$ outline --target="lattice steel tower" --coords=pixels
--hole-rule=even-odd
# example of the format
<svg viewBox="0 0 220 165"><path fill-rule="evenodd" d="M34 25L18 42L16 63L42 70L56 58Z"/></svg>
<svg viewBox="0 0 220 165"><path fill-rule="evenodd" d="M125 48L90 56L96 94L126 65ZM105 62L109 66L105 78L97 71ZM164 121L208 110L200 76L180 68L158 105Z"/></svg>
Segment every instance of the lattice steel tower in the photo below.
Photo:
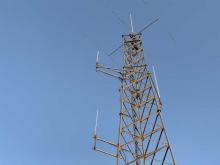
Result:
<svg viewBox="0 0 220 165"><path fill-rule="evenodd" d="M162 118L161 113L162 105L155 75L150 72L149 68L144 59L144 51L142 45L142 34L133 32L130 34L122 36L123 44L123 48L124 56L123 54L124 65L121 69L109 68L102 65L98 62L98 54L97 57L96 70L119 79L121 83L120 92L121 92L121 96L120 100L121 104L118 135L118 139L116 143L114 143L105 140L97 136L95 126L94 137L94 150L98 151L116 158L116 165L176 165L174 158ZM99 143L106 143L115 148L114 153L104 151L98 147Z"/></svg>

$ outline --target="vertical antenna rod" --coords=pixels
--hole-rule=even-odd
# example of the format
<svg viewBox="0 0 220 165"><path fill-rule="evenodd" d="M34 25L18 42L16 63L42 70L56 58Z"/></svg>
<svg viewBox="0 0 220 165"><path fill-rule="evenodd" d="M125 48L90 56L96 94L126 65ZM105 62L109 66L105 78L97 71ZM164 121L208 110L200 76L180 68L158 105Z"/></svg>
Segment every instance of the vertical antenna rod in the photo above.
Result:
<svg viewBox="0 0 220 165"><path fill-rule="evenodd" d="M98 119L99 111L97 110L96 116L96 120L94 130L94 135L96 135L97 129Z"/></svg>
<svg viewBox="0 0 220 165"><path fill-rule="evenodd" d="M133 25L132 16L130 12L130 19L131 31L133 34L134 30Z"/></svg>
<svg viewBox="0 0 220 165"><path fill-rule="evenodd" d="M152 66L153 70L154 77L156 85L157 91L158 91L158 95L160 98L160 93L157 80L156 74L154 66Z"/></svg>
<svg viewBox="0 0 220 165"><path fill-rule="evenodd" d="M96 63L98 63L99 57L99 51L97 52Z"/></svg>

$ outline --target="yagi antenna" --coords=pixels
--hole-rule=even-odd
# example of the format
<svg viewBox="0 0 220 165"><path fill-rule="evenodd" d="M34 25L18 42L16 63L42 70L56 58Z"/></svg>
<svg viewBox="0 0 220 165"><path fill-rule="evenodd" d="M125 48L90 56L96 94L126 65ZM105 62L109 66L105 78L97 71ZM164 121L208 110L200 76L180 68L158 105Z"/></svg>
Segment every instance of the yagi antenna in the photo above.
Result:
<svg viewBox="0 0 220 165"><path fill-rule="evenodd" d="M99 110L97 108L96 119L94 130L94 135L96 135L97 131L98 120Z"/></svg>
<svg viewBox="0 0 220 165"><path fill-rule="evenodd" d="M97 53L96 61L98 64L99 58L99 50Z"/></svg>
<svg viewBox="0 0 220 165"><path fill-rule="evenodd" d="M159 98L160 98L160 94L158 85L157 80L156 74L154 66L152 66L153 70L154 78L155 79L156 87L158 94Z"/></svg>
<svg viewBox="0 0 220 165"><path fill-rule="evenodd" d="M158 21L159 21L159 18L156 19L150 23L138 32L139 33L141 33L151 26ZM113 55L113 54L122 48L123 44L121 45L117 48L114 50L109 54L107 55L109 56ZM132 26L133 22L132 24L131 14L130 16L131 22L132 27L131 25L132 29L133 29L133 24Z"/></svg>
<svg viewBox="0 0 220 165"><path fill-rule="evenodd" d="M130 22L131 28L131 32L134 33L133 23L132 18L131 12L130 14Z"/></svg>

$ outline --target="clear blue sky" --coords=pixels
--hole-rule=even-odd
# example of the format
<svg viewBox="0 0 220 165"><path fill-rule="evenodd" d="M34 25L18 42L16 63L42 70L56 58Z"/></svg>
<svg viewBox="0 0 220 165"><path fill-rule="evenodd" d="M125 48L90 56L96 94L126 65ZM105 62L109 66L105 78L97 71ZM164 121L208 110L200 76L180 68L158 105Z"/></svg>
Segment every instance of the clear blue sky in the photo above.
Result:
<svg viewBox="0 0 220 165"><path fill-rule="evenodd" d="M219 19L220 15L219 8L220 4L219 0L187 0L183 1L177 0L83 0L79 1L73 0L38 0L34 1L26 0L0 0L0 140L0 165L111 165L116 162L112 159L92 151L92 136L97 106L100 110L100 117L98 129L98 133L107 139L116 140L118 124L119 98L118 90L119 82L108 77L95 72L95 61L97 49L101 49L101 62L110 66L117 66L120 60L120 52L111 59L104 55L119 45L121 41L121 34L129 33L129 13L132 12L135 30L139 29L155 18L160 17L160 21L144 33L145 56L150 65L155 64L164 107L163 112L168 134L170 138L176 159L178 165L219 165L220 111L219 95L220 91L220 23Z"/></svg>

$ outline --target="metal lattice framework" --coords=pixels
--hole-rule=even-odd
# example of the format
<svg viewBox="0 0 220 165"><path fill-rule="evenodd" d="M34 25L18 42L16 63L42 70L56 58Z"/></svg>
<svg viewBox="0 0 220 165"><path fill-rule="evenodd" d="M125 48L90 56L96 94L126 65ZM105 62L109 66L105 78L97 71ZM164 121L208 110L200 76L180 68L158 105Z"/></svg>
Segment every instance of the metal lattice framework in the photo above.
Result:
<svg viewBox="0 0 220 165"><path fill-rule="evenodd" d="M98 151L116 158L116 165L121 165L176 165L169 141L166 132L161 113L162 105L158 88L156 82L154 81L152 73L149 71L148 66L144 61L144 53L142 45L142 37L140 33L134 33L122 36L123 41L124 61L124 66L120 69L109 68L102 65L97 60L96 67L97 71L99 71L116 78L121 81L121 89L120 87L121 97L120 122L119 127L118 140L116 144L105 140L97 136L96 130L94 136L94 150ZM107 143L115 148L115 153L107 152L97 147L98 143Z"/></svg>

